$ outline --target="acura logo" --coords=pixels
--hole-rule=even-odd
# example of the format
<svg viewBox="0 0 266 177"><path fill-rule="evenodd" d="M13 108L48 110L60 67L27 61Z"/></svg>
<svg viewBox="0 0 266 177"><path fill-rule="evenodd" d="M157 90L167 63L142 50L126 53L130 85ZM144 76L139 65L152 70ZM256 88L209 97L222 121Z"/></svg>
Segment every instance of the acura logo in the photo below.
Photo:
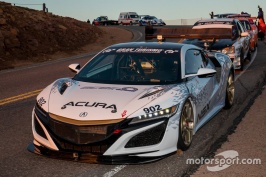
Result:
<svg viewBox="0 0 266 177"><path fill-rule="evenodd" d="M85 117L89 114L86 112L81 112L79 115L79 117Z"/></svg>

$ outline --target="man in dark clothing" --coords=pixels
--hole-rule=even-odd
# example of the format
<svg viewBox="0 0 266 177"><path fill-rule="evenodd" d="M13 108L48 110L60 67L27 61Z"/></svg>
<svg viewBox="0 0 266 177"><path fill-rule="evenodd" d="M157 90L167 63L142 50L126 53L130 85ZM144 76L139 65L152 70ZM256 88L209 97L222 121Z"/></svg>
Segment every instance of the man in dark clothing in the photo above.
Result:
<svg viewBox="0 0 266 177"><path fill-rule="evenodd" d="M265 23L264 17L264 13L261 7L259 5L258 7L259 9L257 18L260 19L261 17L264 23Z"/></svg>

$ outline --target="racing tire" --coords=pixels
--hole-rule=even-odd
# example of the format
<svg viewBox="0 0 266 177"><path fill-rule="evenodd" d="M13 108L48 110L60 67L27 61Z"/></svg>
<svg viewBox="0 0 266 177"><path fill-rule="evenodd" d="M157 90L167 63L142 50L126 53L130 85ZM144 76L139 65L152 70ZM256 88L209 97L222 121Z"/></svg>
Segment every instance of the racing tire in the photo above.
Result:
<svg viewBox="0 0 266 177"><path fill-rule="evenodd" d="M225 104L224 109L229 109L233 106L235 95L235 90L234 79L234 75L232 73L231 71L227 80L226 93L225 100Z"/></svg>
<svg viewBox="0 0 266 177"><path fill-rule="evenodd" d="M250 61L251 61L251 51L249 49L246 59ZM255 49L254 50L255 52Z"/></svg>
<svg viewBox="0 0 266 177"><path fill-rule="evenodd" d="M190 146L192 142L193 133L194 127L194 116L193 107L191 101L188 99L187 99L183 106L180 117L179 126L179 135L177 144L177 148L181 149L183 151L187 150Z"/></svg>
<svg viewBox="0 0 266 177"><path fill-rule="evenodd" d="M244 54L242 50L240 57L240 70L243 71L244 67L244 62L245 62L244 58Z"/></svg>

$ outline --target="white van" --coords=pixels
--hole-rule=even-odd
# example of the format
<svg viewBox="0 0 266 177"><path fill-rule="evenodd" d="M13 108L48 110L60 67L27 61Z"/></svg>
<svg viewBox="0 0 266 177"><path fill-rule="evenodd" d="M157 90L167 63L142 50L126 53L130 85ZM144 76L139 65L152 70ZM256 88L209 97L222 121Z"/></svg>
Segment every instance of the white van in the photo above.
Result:
<svg viewBox="0 0 266 177"><path fill-rule="evenodd" d="M139 24L139 15L135 12L121 12L118 18L118 24L124 25L128 25Z"/></svg>

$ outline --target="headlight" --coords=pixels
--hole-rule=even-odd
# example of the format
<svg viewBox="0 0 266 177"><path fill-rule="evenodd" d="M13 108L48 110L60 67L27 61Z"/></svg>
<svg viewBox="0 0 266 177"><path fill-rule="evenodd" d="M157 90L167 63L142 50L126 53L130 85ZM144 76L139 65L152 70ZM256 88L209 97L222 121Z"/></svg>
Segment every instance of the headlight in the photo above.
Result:
<svg viewBox="0 0 266 177"><path fill-rule="evenodd" d="M174 115L178 109L179 105L179 104L165 109L164 109L153 112L147 114L141 115L137 117L133 117L131 122L129 123L132 124L133 124L147 121L161 118L168 118Z"/></svg>
<svg viewBox="0 0 266 177"><path fill-rule="evenodd" d="M227 47L222 50L222 53L227 54L231 54L235 53L235 47L233 46L229 47Z"/></svg>

